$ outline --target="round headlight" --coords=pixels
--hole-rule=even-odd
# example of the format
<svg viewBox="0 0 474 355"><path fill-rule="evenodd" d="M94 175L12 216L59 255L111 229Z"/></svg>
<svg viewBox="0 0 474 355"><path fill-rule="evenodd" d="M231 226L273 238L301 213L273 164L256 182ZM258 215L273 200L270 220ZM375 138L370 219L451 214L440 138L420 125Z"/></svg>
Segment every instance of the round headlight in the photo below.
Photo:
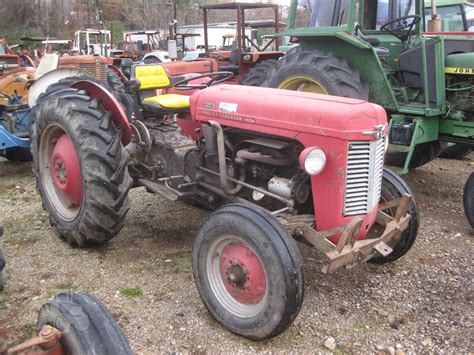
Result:
<svg viewBox="0 0 474 355"><path fill-rule="evenodd" d="M305 149L300 156L300 163L303 169L310 175L316 175L320 173L324 169L326 162L326 156L323 150L319 148L310 147Z"/></svg>
<svg viewBox="0 0 474 355"><path fill-rule="evenodd" d="M246 54L244 55L243 56L243 61L247 62L251 61L252 58L250 54Z"/></svg>

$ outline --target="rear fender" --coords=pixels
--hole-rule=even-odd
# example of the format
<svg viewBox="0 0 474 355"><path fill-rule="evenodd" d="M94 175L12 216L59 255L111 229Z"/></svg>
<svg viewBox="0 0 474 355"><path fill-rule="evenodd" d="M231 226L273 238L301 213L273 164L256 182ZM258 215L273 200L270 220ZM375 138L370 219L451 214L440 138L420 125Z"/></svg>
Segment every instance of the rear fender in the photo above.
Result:
<svg viewBox="0 0 474 355"><path fill-rule="evenodd" d="M67 67L63 68L59 68L51 71L43 75L37 80L33 84L30 88L28 94L28 104L30 108L36 105L37 100L40 95L45 92L50 85L56 83L60 80L68 77L77 76L89 76L91 75L87 72L78 68L72 67Z"/></svg>
<svg viewBox="0 0 474 355"><path fill-rule="evenodd" d="M110 65L109 63L108 68L108 69L112 70L119 76L122 81L123 82L127 81L127 79L123 74L121 70L116 66L114 65ZM121 58L120 59L121 61Z"/></svg>
<svg viewBox="0 0 474 355"><path fill-rule="evenodd" d="M100 85L91 81L85 80L81 80L72 84L71 87L76 89L83 90L91 97L100 99L104 108L112 113L112 120L116 128L120 129L122 132L122 143L125 147L131 140L132 132L128 118L120 102L106 89Z"/></svg>

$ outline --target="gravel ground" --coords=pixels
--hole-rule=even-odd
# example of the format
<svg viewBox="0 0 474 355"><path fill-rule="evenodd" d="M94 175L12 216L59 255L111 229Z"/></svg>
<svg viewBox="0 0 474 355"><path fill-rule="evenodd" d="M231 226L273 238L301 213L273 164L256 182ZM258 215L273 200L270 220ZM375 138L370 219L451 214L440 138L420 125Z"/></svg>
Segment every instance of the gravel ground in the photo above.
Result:
<svg viewBox="0 0 474 355"><path fill-rule="evenodd" d="M472 282L474 234L464 217L461 200L463 185L474 166L474 153L462 161L437 160L410 173L406 178L416 194L422 215L421 227L416 244L404 258L391 264L380 266L366 264L351 270L343 270L327 275L321 274L322 254L299 243L305 263L305 299L302 310L295 322L284 334L267 341L253 342L229 333L213 320L201 302L194 284L191 267L191 252L193 237L200 222L209 212L181 203L172 203L146 193L142 188L131 191L133 204L125 227L115 239L100 248L86 250L69 247L50 226L36 191L30 164L14 164L0 159L0 223L6 227L2 243L7 259L5 291L0 294L0 335L11 344L24 340L34 334L37 314L42 304L66 289L91 292L104 302L122 327L135 353L215 351L229 352L280 351L330 352L323 345L329 336L335 339L335 353L372 353L435 352L464 353L473 351L473 286Z"/></svg>

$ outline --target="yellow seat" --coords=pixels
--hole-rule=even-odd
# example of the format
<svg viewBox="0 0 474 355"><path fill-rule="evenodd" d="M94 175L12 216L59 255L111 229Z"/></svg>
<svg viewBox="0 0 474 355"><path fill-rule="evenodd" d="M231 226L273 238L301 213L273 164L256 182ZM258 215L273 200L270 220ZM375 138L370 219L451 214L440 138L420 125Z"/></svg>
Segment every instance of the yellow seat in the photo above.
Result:
<svg viewBox="0 0 474 355"><path fill-rule="evenodd" d="M157 104L164 108L169 109L181 109L188 108L190 104L189 101L189 96L182 95L176 94L164 94L160 95L146 98L145 97L144 102L152 103L153 104Z"/></svg>

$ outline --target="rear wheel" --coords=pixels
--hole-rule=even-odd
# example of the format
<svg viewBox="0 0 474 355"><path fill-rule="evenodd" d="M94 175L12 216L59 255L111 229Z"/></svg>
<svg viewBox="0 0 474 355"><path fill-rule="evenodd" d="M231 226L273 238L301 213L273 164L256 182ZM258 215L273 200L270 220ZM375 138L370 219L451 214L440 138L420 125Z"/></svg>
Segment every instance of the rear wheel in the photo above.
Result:
<svg viewBox="0 0 474 355"><path fill-rule="evenodd" d="M5 150L5 158L13 162L28 162L32 160L32 158L31 153L29 148L16 147L12 147Z"/></svg>
<svg viewBox="0 0 474 355"><path fill-rule="evenodd" d="M272 216L262 210L244 205L234 204L225 206L212 214L204 221L199 230L193 246L193 269L196 285L202 299L207 308L220 324L231 331L251 339L265 339L278 335L288 328L296 317L302 305L304 284L303 267L301 256L294 241L280 223Z"/></svg>
<svg viewBox="0 0 474 355"><path fill-rule="evenodd" d="M242 85L255 86L259 87L264 86L268 86L266 80L271 76L277 65L277 59L268 59L260 62L254 65L249 71L242 82Z"/></svg>
<svg viewBox="0 0 474 355"><path fill-rule="evenodd" d="M408 227L401 235L400 239L387 244L394 250L389 255L385 256L378 254L371 258L369 262L381 264L394 261L406 254L412 246L416 238L419 227L419 213L417 203L411 190L404 180L392 171L384 167L380 203L400 198L404 193L411 194L411 200L408 211L411 217ZM383 212L385 212L391 216L394 216L396 211L396 207Z"/></svg>
<svg viewBox="0 0 474 355"><path fill-rule="evenodd" d="M44 205L58 231L70 244L84 246L102 243L114 237L122 228L130 205L128 194L131 182L127 169L127 159L124 154L121 142L121 131L117 130L112 122L110 113L104 110L98 99L93 99L79 90L69 89L61 94L53 95L43 100L37 107L34 113L34 122L32 126L31 147L37 184Z"/></svg>
<svg viewBox="0 0 474 355"><path fill-rule="evenodd" d="M162 62L157 58L158 57L153 56L149 56L142 61L146 64L157 64Z"/></svg>
<svg viewBox="0 0 474 355"><path fill-rule="evenodd" d="M49 325L59 330L62 334L60 342L63 353L70 354L132 354L131 348L123 332L104 305L96 298L89 294L68 292L59 294L51 301L43 305L39 313L37 325L38 331L45 325Z"/></svg>
<svg viewBox="0 0 474 355"><path fill-rule="evenodd" d="M462 159L467 156L471 151L472 153L472 145L465 144L459 143L458 143L450 145L442 150L439 156L440 158L451 159Z"/></svg>
<svg viewBox="0 0 474 355"><path fill-rule="evenodd" d="M347 61L335 57L331 55L317 51L302 51L300 47L295 47L279 60L275 69L266 82L269 87L291 90L333 95L359 99L368 99L369 90L367 85L363 84L360 80L360 75L358 71L349 67Z"/></svg>
<svg viewBox="0 0 474 355"><path fill-rule="evenodd" d="M441 145L439 141L434 141L416 145L410 162L408 168L413 169L421 166L431 161L437 157L442 149ZM385 159L385 164L388 165L398 167L404 167L405 162L407 157L407 153L387 153Z"/></svg>
<svg viewBox="0 0 474 355"><path fill-rule="evenodd" d="M474 173L471 173L466 183L464 188L463 199L463 204L465 213L468 221L471 227L474 228Z"/></svg>

